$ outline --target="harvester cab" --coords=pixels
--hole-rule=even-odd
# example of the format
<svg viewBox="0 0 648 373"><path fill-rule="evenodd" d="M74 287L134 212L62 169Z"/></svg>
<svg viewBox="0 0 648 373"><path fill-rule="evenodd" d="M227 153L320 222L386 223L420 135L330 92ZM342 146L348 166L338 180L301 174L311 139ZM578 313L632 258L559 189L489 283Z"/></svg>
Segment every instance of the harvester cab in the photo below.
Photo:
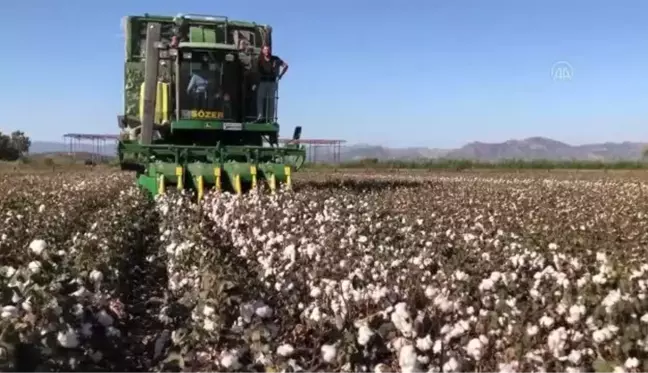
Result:
<svg viewBox="0 0 648 373"><path fill-rule="evenodd" d="M291 173L304 165L305 151L295 140L283 146L279 142L279 124L275 115L268 116L264 113L277 113L276 109L256 113L256 95L252 88L256 80L254 62L264 44L271 45L271 27L250 22L233 21L221 16L182 15L174 17L146 16L127 16L124 22L126 45L124 115L117 117L122 132L118 147L118 156L122 169L137 171L138 184L153 195L163 193L169 188L193 188L200 200L208 188L239 193L265 185L273 192L282 185L291 187ZM296 127L292 138L297 141L301 135L301 127ZM277 104L276 97L274 102L264 102L264 107Z"/></svg>

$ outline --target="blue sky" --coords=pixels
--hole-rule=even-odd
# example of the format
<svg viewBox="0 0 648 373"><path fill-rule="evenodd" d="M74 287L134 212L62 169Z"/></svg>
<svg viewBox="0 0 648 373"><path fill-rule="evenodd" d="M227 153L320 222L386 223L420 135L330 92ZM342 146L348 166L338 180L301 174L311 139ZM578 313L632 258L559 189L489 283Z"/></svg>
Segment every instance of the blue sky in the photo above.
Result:
<svg viewBox="0 0 648 373"><path fill-rule="evenodd" d="M232 18L271 24L274 29L274 51L291 65L281 85L279 109L282 135L289 136L295 124L304 126L303 138L342 138L348 141L396 146L456 147L470 141L497 141L539 135L573 143L648 139L648 1L644 0L387 0L267 1L249 0L221 1L117 0L105 1L57 0L1 1L4 28L0 100L4 109L0 130L24 129L34 140L59 140L65 132L117 133L116 115L122 111L123 42L119 25L123 15L194 13L224 14ZM556 61L568 61L574 71L571 81L554 81L550 70Z"/></svg>

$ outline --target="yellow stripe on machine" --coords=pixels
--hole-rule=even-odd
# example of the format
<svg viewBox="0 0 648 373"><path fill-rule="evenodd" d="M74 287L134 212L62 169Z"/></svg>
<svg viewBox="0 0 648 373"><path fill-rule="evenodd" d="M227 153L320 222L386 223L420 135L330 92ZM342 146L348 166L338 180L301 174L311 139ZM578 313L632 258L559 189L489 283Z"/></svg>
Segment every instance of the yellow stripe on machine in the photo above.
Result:
<svg viewBox="0 0 648 373"><path fill-rule="evenodd" d="M215 187L217 191L220 191L221 189L221 168L217 167L218 168L214 168L215 183Z"/></svg>
<svg viewBox="0 0 648 373"><path fill-rule="evenodd" d="M178 190L182 190L184 188L183 183L183 167L181 166L177 166L175 172L176 170L177 182L177 188Z"/></svg>
<svg viewBox="0 0 648 373"><path fill-rule="evenodd" d="M236 174L234 177L234 189L237 195L243 194L242 193L241 179L239 174Z"/></svg>
<svg viewBox="0 0 648 373"><path fill-rule="evenodd" d="M273 194L275 193L276 187L276 179L274 174L271 174L269 180L269 186L272 193Z"/></svg>
<svg viewBox="0 0 648 373"><path fill-rule="evenodd" d="M158 193L160 194L164 194L165 192L165 180L164 175L159 175L158 178Z"/></svg>
<svg viewBox="0 0 648 373"><path fill-rule="evenodd" d="M255 165L251 165L253 166L250 166L251 182L252 186L251 184L252 189L256 189L257 185L257 170Z"/></svg>
<svg viewBox="0 0 648 373"><path fill-rule="evenodd" d="M291 178L291 170L290 166L285 166L284 170L286 177L286 187L287 189L291 189L292 185Z"/></svg>
<svg viewBox="0 0 648 373"><path fill-rule="evenodd" d="M202 174L196 177L197 191L197 196L198 200L202 200L202 199L204 195L204 182Z"/></svg>
<svg viewBox="0 0 648 373"><path fill-rule="evenodd" d="M158 82L156 90L156 102L154 118L154 123L160 124L164 122L169 120L169 107L170 87L170 83ZM143 82L140 87L139 114L140 120L143 120L144 104L144 100L145 86Z"/></svg>

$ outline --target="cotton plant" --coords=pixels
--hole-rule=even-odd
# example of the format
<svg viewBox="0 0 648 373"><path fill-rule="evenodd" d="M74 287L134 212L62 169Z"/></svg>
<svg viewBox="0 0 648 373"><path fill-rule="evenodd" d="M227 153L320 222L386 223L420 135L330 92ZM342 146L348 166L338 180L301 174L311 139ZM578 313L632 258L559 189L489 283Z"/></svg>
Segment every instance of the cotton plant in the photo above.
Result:
<svg viewBox="0 0 648 373"><path fill-rule="evenodd" d="M3 370L15 370L11 345L21 338L39 346L45 359L32 359L35 370L111 369L221 371L408 371L449 372L472 371L629 371L645 371L648 346L648 264L641 248L648 216L642 194L648 187L642 182L608 179L507 175L408 174L397 176L375 173L335 176L315 174L296 180L294 191L280 190L275 194L253 193L241 196L215 192L196 204L189 193L172 191L153 200L136 190L129 175L111 172L88 175L75 172L65 177L21 175L22 190L0 182L4 194L0 202L0 286L3 290L0 318L0 359Z"/></svg>

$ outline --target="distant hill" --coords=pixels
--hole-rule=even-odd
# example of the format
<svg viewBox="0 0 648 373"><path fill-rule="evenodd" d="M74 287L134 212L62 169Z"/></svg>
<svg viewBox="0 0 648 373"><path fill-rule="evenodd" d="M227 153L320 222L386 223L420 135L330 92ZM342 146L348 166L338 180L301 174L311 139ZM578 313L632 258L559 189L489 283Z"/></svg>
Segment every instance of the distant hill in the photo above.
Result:
<svg viewBox="0 0 648 373"><path fill-rule="evenodd" d="M581 145L573 145L542 137L532 137L521 140L511 140L501 143L492 143L472 142L458 149L449 152L444 156L455 159L476 159L486 161L506 159L521 159L530 160L534 159L567 160L573 159L580 160L602 160L607 161L640 159L644 149L648 144L646 143L633 142L589 144Z"/></svg>
<svg viewBox="0 0 648 373"><path fill-rule="evenodd" d="M393 160L420 160L438 158L465 159L488 161L492 161L504 159L519 159L530 160L537 159L560 160L602 160L606 161L623 160L635 160L641 158L643 150L647 147L648 143L634 142L625 142L615 143L609 142L596 144L574 145L543 137L531 137L523 140L510 140L499 143L471 142L457 149L441 149L420 147L394 148L364 144L351 145L342 147L340 155L342 161L351 161L364 159ZM69 152L69 145L57 142L45 142L33 141L31 150L32 154L47 153L58 153ZM321 146L316 152L316 161L323 162L333 161L333 151ZM74 145L77 152L93 153L97 151L91 144ZM109 156L114 156L116 152L115 146L107 144L100 153Z"/></svg>

